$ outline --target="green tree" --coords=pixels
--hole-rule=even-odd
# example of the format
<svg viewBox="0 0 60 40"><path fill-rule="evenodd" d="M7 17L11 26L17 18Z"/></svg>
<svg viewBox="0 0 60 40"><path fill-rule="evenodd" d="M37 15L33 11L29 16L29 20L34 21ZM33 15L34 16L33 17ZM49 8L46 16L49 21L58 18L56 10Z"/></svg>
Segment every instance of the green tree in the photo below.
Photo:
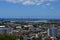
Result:
<svg viewBox="0 0 60 40"><path fill-rule="evenodd" d="M60 36L55 37L59 40L60 40Z"/></svg>
<svg viewBox="0 0 60 40"><path fill-rule="evenodd" d="M19 38L21 39L19 40L23 40L23 36L21 34Z"/></svg>
<svg viewBox="0 0 60 40"><path fill-rule="evenodd" d="M13 35L4 34L0 34L0 40L16 40L17 38L17 36Z"/></svg>

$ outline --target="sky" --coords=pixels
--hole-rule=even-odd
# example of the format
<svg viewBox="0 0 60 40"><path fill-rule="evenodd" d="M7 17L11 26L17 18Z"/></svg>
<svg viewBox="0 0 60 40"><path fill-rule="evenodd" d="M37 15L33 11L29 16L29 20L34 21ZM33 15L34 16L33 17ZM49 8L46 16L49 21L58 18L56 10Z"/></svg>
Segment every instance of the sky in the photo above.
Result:
<svg viewBox="0 0 60 40"><path fill-rule="evenodd" d="M60 0L0 0L0 18L33 18L46 19L60 19Z"/></svg>

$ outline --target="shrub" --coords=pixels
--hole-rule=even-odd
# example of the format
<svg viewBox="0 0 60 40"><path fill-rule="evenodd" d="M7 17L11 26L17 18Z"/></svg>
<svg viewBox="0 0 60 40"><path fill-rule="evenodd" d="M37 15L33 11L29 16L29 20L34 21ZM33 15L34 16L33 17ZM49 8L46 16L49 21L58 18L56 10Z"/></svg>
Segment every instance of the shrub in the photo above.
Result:
<svg viewBox="0 0 60 40"><path fill-rule="evenodd" d="M0 34L0 40L16 40L17 38L18 37L14 35L4 34Z"/></svg>

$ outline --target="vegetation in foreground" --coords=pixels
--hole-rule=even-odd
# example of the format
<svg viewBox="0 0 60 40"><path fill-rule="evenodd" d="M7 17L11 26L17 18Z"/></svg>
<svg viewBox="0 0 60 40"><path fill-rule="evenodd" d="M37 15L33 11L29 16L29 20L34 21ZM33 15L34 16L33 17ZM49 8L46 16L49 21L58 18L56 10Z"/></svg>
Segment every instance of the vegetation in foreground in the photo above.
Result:
<svg viewBox="0 0 60 40"><path fill-rule="evenodd" d="M0 34L0 40L16 40L18 37L14 35L4 34Z"/></svg>

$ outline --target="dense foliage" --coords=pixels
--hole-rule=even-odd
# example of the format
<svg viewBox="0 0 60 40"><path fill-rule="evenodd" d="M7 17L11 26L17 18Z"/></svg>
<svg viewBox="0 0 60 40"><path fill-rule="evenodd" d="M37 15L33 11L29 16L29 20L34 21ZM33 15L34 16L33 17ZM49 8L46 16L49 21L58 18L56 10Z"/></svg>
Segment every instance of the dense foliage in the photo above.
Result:
<svg viewBox="0 0 60 40"><path fill-rule="evenodd" d="M59 40L60 40L60 36L55 37Z"/></svg>
<svg viewBox="0 0 60 40"><path fill-rule="evenodd" d="M17 36L13 35L4 34L0 34L0 40L16 40L17 38Z"/></svg>

